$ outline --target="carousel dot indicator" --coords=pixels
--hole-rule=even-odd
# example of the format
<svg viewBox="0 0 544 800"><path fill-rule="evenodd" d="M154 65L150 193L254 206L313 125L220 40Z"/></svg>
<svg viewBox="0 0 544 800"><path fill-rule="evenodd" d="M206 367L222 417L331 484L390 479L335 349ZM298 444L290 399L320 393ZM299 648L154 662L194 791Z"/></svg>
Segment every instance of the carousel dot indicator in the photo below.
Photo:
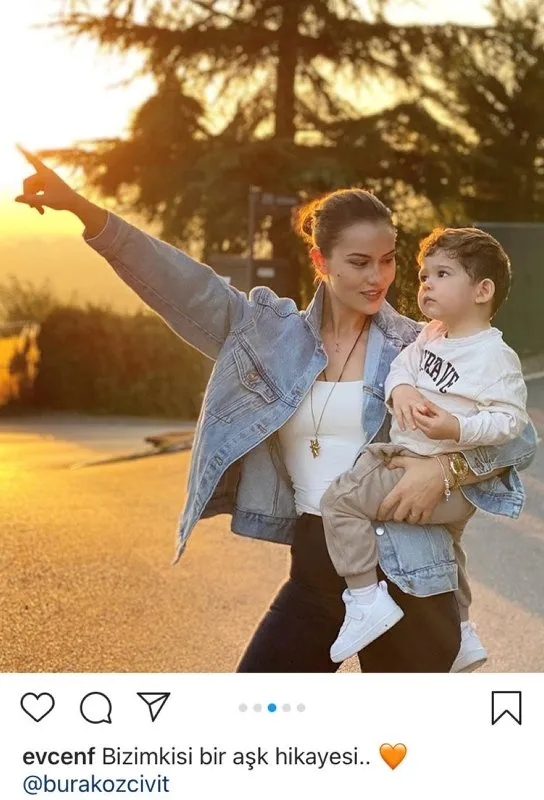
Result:
<svg viewBox="0 0 544 800"><path fill-rule="evenodd" d="M306 710L306 708L304 704L298 704L297 707L297 711L302 712Z"/></svg>
<svg viewBox="0 0 544 800"><path fill-rule="evenodd" d="M287 712L291 711L291 707L290 704L285 704L282 706L282 710L285 712Z"/></svg>
<svg viewBox="0 0 544 800"><path fill-rule="evenodd" d="M239 705L239 711L243 712L247 711L247 707L248 708L246 704L243 703Z"/></svg>
<svg viewBox="0 0 544 800"><path fill-rule="evenodd" d="M272 703L270 703L267 707L269 712L274 712L278 709L277 708L276 704Z"/></svg>
<svg viewBox="0 0 544 800"><path fill-rule="evenodd" d="M256 704L253 706L253 710L256 712L260 712L262 709L262 705L260 704Z"/></svg>

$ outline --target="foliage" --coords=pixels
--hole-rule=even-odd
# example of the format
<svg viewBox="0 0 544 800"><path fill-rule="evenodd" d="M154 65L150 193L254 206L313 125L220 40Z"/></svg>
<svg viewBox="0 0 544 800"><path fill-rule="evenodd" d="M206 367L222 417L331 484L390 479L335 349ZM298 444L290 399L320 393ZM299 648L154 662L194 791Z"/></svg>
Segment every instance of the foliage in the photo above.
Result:
<svg viewBox="0 0 544 800"><path fill-rule="evenodd" d="M448 120L447 129L454 133L452 161L461 165L463 172L459 185L459 196L465 221L544 221L544 107L542 103L542 88L544 81L544 9L540 0L526 0L521 4L512 0L494 0L491 6L496 22L495 35L472 45L459 40L453 44L447 61L435 62L428 78L426 93L435 111Z"/></svg>
<svg viewBox="0 0 544 800"><path fill-rule="evenodd" d="M30 281L24 281L11 274L0 287L0 324L27 322L41 323L58 303L50 283L47 281L38 286Z"/></svg>
<svg viewBox="0 0 544 800"><path fill-rule="evenodd" d="M411 195L422 192L432 201L456 190L459 178L452 135L421 105L417 66L432 47L448 53L462 34L468 42L489 35L485 30L444 25L395 26L386 20L386 3L378 0L365 9L353 0L226 0L220 4L207 0L141 0L107 0L99 11L82 0L70 0L56 23L72 37L92 37L106 49L122 53L137 51L143 58L142 72L154 75L157 91L133 117L128 137L56 153L65 162L83 167L90 182L104 193L162 223L162 237L181 246L201 244L201 256L219 252L242 253L247 246L248 186L258 185L268 192L300 194L301 200L341 186L364 185L379 191L387 202L395 201L409 212ZM300 263L300 249L290 231L286 214L264 216L260 221L261 241L271 243L274 255L290 258L293 265ZM355 95L362 89L374 90L383 85L388 100L379 112L363 112ZM353 86L352 98L342 89Z"/></svg>
<svg viewBox="0 0 544 800"><path fill-rule="evenodd" d="M479 220L542 220L544 120L540 99L544 67L542 4L537 0L491 0L494 25L487 28L451 25L393 25L388 21L386 0L363 4L350 0L139 0L105 0L91 4L82 0L65 0L65 10L54 23L72 37L91 37L107 50L142 55L141 72L154 76L157 91L133 116L127 138L96 142L55 153L61 161L82 167L90 183L106 197L114 197L120 210L134 208L162 226L161 236L175 244L199 249L199 256L246 251L248 187L256 184L268 192L295 194L303 201L339 187L354 185L371 188L398 213L400 249L415 253L417 238L436 224L467 224ZM261 216L257 238L262 252L289 258L293 271L293 283L307 300L313 284L305 250L290 231L286 212ZM399 259L398 293L404 307L414 309L414 255Z"/></svg>
<svg viewBox="0 0 544 800"><path fill-rule="evenodd" d="M0 321L3 325L0 338L0 405L10 402L11 406L119 414L167 416L194 418L198 415L204 390L210 371L210 362L202 355L182 341L153 313L144 311L131 315L118 314L107 306L61 304L48 283L37 286L11 276L0 288Z"/></svg>
<svg viewBox="0 0 544 800"><path fill-rule="evenodd" d="M34 386L33 404L38 407L117 414L167 416L195 418L198 414L208 372L204 357L184 343L155 315L147 312L124 316L102 308L90 306L86 309L59 306L43 322L37 341L41 356L39 372Z"/></svg>

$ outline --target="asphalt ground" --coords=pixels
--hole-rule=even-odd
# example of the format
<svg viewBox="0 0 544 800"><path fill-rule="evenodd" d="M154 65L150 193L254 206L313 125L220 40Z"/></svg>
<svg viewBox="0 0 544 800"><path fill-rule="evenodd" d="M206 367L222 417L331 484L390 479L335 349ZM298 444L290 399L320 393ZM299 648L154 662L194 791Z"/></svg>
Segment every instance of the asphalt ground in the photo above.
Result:
<svg viewBox="0 0 544 800"><path fill-rule="evenodd" d="M2 524L0 615L0 671L11 672L232 672L250 634L285 576L288 564L288 548L231 535L226 515L200 522L180 563L172 567L177 519L182 506L190 452L173 452L145 457L155 449L144 438L191 428L182 421L94 418L71 415L50 415L34 418L0 418L0 517ZM473 617L491 656L484 672L544 672L544 457L542 445L530 469L522 473L529 495L523 516L516 522L478 512L465 535L474 596ZM544 436L544 378L529 381L529 408L536 425ZM349 672L357 669L353 660L342 667Z"/></svg>

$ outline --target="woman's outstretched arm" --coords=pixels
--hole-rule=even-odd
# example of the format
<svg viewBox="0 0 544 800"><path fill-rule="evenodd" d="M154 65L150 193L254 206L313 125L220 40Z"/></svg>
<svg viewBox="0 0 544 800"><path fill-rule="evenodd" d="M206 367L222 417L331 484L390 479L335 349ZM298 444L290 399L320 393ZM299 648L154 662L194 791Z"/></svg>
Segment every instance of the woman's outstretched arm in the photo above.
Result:
<svg viewBox="0 0 544 800"><path fill-rule="evenodd" d="M85 227L84 238L92 248L106 259L124 282L131 287L146 304L159 314L179 336L211 358L215 359L233 327L250 318L254 310L254 303L244 294L228 284L209 267L200 263L182 251L144 232L113 214L87 200L72 189L52 170L30 152L20 148L21 152L34 168L35 174L24 180L23 193L15 200L37 209L42 215L45 207L71 212L79 218Z"/></svg>

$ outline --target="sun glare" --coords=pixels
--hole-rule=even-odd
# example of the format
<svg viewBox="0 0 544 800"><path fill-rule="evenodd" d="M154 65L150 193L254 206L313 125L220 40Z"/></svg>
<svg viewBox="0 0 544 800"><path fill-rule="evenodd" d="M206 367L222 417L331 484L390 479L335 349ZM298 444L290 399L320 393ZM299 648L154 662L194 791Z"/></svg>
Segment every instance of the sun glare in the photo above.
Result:
<svg viewBox="0 0 544 800"><path fill-rule="evenodd" d="M71 146L74 142L103 137L121 135L126 127L131 110L139 105L154 89L151 79L141 79L128 88L108 89L113 85L132 74L139 62L137 58L125 59L100 54L97 45L86 41L70 42L60 32L32 27L48 20L59 8L58 2L40 0L40 3L22 3L9 6L10 27L0 52L0 110L2 121L0 128L0 196L18 194L21 181L32 170L14 148L17 141L32 150Z"/></svg>

